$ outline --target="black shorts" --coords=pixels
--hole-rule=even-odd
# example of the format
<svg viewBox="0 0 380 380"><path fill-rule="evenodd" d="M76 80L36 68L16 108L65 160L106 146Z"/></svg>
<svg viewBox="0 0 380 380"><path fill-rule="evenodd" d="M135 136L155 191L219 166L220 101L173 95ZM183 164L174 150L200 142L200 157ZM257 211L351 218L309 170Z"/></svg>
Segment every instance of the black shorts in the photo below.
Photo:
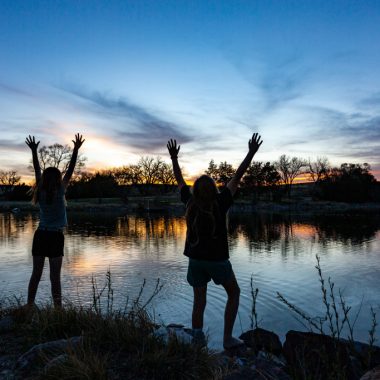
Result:
<svg viewBox="0 0 380 380"><path fill-rule="evenodd" d="M33 240L32 253L33 257L34 256L59 257L64 255L64 237L63 232L59 231L52 231L36 229Z"/></svg>

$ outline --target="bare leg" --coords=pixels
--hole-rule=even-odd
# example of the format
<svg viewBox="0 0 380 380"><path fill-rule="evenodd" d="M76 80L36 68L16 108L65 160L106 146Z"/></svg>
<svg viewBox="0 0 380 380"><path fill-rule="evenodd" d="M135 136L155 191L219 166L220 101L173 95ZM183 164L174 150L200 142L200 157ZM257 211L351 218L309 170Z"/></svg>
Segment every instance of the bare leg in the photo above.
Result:
<svg viewBox="0 0 380 380"><path fill-rule="evenodd" d="M28 288L28 297L27 304L31 307L34 303L38 287L40 281L44 266L45 257L43 256L33 256L33 269Z"/></svg>
<svg viewBox="0 0 380 380"><path fill-rule="evenodd" d="M193 287L194 297L193 309L192 316L192 328L195 329L202 329L203 327L203 320L206 303L207 285L203 287Z"/></svg>
<svg viewBox="0 0 380 380"><path fill-rule="evenodd" d="M50 273L51 289L54 305L54 306L58 308L62 306L61 283L60 276L62 264L62 260L63 256L59 256L61 257L57 257L49 258L50 269Z"/></svg>
<svg viewBox="0 0 380 380"><path fill-rule="evenodd" d="M226 304L224 320L224 336L223 343L226 348L241 343L240 341L232 337L232 332L238 309L239 305L240 289L237 283L235 275L233 273L231 278L226 283L222 284L226 291L228 296L228 299Z"/></svg>

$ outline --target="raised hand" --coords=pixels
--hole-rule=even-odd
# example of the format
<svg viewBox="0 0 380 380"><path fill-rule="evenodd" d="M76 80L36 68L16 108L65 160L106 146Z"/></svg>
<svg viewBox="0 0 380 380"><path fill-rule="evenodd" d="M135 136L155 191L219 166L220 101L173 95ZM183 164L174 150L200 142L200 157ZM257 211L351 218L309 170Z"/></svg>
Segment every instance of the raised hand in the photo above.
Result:
<svg viewBox="0 0 380 380"><path fill-rule="evenodd" d="M80 150L79 149L82 145L84 143L85 139L83 139L83 136L78 133L75 136L75 140L72 140L72 141L74 144L74 149Z"/></svg>
<svg viewBox="0 0 380 380"><path fill-rule="evenodd" d="M257 152L261 145L263 141L262 142L261 137L258 133L254 133L252 137L253 138L249 140L248 144L249 148L249 152L253 153L254 154Z"/></svg>
<svg viewBox="0 0 380 380"><path fill-rule="evenodd" d="M178 158L178 154L180 149L180 145L179 144L177 148L177 144L176 140L170 139L167 144L167 146L169 153L172 159L173 158Z"/></svg>
<svg viewBox="0 0 380 380"><path fill-rule="evenodd" d="M38 146L40 142L39 140L36 144L35 139L35 137L30 135L26 138L25 142L29 147L32 151L37 151Z"/></svg>

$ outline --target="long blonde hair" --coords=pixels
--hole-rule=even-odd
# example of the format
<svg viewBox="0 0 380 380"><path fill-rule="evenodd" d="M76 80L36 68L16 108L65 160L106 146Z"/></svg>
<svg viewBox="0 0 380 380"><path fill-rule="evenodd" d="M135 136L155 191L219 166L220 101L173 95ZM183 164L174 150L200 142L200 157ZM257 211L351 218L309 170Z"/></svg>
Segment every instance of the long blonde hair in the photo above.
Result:
<svg viewBox="0 0 380 380"><path fill-rule="evenodd" d="M187 208L186 214L187 232L187 239L192 246L196 246L199 242L201 236L208 238L215 238L216 236L217 222L221 217L217 201L218 190L214 180L210 177L206 175L203 175L194 182L193 189L193 196Z"/></svg>
<svg viewBox="0 0 380 380"><path fill-rule="evenodd" d="M40 179L38 183L36 183L32 189L33 194L32 199L32 204L38 204L41 192L46 192L46 202L51 203L62 185L62 175L59 169L55 167L49 167L44 170Z"/></svg>

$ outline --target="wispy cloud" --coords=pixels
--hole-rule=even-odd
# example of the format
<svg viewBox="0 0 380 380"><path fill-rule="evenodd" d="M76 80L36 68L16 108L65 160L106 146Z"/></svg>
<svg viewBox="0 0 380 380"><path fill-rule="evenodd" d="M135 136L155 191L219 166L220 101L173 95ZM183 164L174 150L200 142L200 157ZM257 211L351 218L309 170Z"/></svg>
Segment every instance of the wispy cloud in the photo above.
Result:
<svg viewBox="0 0 380 380"><path fill-rule="evenodd" d="M0 82L0 92L2 92L6 94L9 94L19 96L23 96L30 97L33 95L29 92L24 90L25 89L20 89L20 88L6 83L4 82Z"/></svg>
<svg viewBox="0 0 380 380"><path fill-rule="evenodd" d="M195 139L195 134L174 122L166 120L152 111L141 106L135 104L124 97L113 97L101 92L97 91L92 92L76 86L65 86L63 90L80 99L82 107L108 121L113 122L108 132L114 136L117 140L140 150L155 151L161 148L168 138L175 138L183 142L189 142Z"/></svg>
<svg viewBox="0 0 380 380"><path fill-rule="evenodd" d="M282 106L302 96L304 89L304 83L308 80L311 69L303 61L301 56L294 54L276 59L272 57L264 57L254 56L249 59L242 59L240 54L236 52L230 51L227 54L227 59L236 69L243 79L247 81L256 91L256 108L259 104L264 112Z"/></svg>
<svg viewBox="0 0 380 380"><path fill-rule="evenodd" d="M358 102L359 106L365 107L368 108L379 107L380 105L380 92L376 92Z"/></svg>
<svg viewBox="0 0 380 380"><path fill-rule="evenodd" d="M20 142L19 140L12 140L6 139L0 141L0 149L2 150L6 150L15 151L24 152L27 148L24 142Z"/></svg>

